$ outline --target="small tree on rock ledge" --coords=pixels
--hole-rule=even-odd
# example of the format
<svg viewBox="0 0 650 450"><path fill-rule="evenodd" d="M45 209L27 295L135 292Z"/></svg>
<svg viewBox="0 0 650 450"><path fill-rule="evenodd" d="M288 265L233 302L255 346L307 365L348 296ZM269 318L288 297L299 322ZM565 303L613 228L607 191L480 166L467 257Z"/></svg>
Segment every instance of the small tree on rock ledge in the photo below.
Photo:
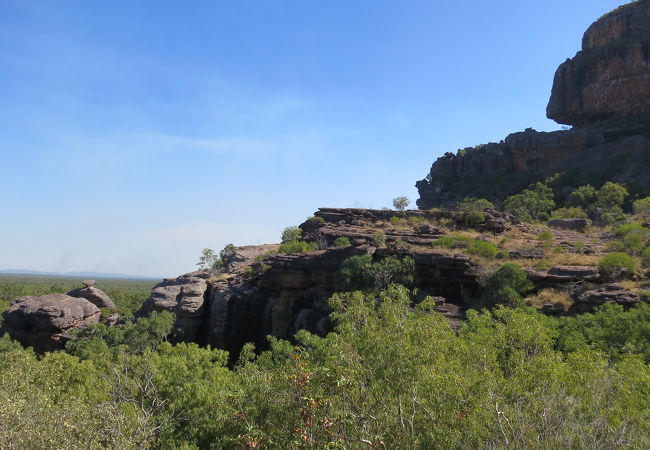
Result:
<svg viewBox="0 0 650 450"><path fill-rule="evenodd" d="M399 211L403 211L408 207L410 203L409 199L405 196L400 196L393 199L393 205L395 209Z"/></svg>

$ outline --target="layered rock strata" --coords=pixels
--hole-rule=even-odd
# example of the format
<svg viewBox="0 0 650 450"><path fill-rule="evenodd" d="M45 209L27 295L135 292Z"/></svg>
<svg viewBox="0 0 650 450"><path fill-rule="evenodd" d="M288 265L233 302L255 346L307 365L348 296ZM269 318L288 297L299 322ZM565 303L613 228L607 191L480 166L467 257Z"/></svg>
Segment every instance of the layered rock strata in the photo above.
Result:
<svg viewBox="0 0 650 450"><path fill-rule="evenodd" d="M599 185L607 181L627 183L637 193L650 196L650 77L650 0L641 0L621 7L598 20L584 33L582 50L573 58L560 65L555 75L551 97L547 109L547 116L562 124L572 125L574 129L545 133L530 129L510 135L500 142L462 149L455 154L447 153L436 160L426 178L416 183L420 196L417 205L422 209L452 205L467 196L485 197L497 203L535 181L555 172L565 172L565 177L560 181L568 187L589 183Z"/></svg>
<svg viewBox="0 0 650 450"><path fill-rule="evenodd" d="M379 210L322 208L315 215L321 219L308 220L303 226L308 237L328 248L305 254L275 254L277 245L235 247L227 256L224 274L213 278L206 272L195 272L164 281L153 289L151 297L138 314L147 315L154 311L168 310L177 314L175 340L192 341L225 349L236 355L247 341L261 348L267 345L267 336L289 338L301 328L323 336L331 329L327 300L336 289L338 271L343 261L352 256L369 254L375 260L407 253L414 259L418 287L423 294L439 297L437 309L457 323L462 316L465 298L475 296L478 292L477 269L467 256L437 250L376 248L372 243L374 234L362 225L370 223L376 225L389 221L398 212ZM424 220L414 231L386 231L388 245L398 241L429 245L442 231ZM510 216L487 213L486 226L505 228L511 225ZM400 212L402 219L416 220L432 213L419 211ZM349 237L355 244L347 247L331 247L332 241L341 236ZM450 218L456 217L453 212L448 214Z"/></svg>
<svg viewBox="0 0 650 450"><path fill-rule="evenodd" d="M647 115L650 110L650 1L640 0L621 7L604 16L589 27L583 36L582 49L576 56L560 65L555 75L551 97L547 109L548 117L558 122L575 126L583 126L595 123L638 116L647 120Z"/></svg>

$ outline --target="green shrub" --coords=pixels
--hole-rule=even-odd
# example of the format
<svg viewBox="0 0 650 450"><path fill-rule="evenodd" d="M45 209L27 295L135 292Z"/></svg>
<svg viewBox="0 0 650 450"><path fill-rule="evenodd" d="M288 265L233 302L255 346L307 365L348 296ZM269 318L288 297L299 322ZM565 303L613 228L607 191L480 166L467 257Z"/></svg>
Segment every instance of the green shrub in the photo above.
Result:
<svg viewBox="0 0 650 450"><path fill-rule="evenodd" d="M650 267L650 247L646 247L641 253L642 263L644 267Z"/></svg>
<svg viewBox="0 0 650 450"><path fill-rule="evenodd" d="M625 224L620 226L615 229L614 234L619 237L623 237L632 232L647 233L650 231L642 225L637 223L631 223Z"/></svg>
<svg viewBox="0 0 650 450"><path fill-rule="evenodd" d="M496 245L492 243L478 240L474 240L468 245L467 250L468 253L486 258L492 259L496 257L498 253L498 249Z"/></svg>
<svg viewBox="0 0 650 450"><path fill-rule="evenodd" d="M411 245L407 242L403 240L396 240L388 243L388 248L394 251L401 252L406 252L410 250L411 249Z"/></svg>
<svg viewBox="0 0 650 450"><path fill-rule="evenodd" d="M628 194L627 189L621 184L610 182L606 182L596 193L596 206L600 207L611 213L621 213L621 208Z"/></svg>
<svg viewBox="0 0 650 450"><path fill-rule="evenodd" d="M205 248L202 250L202 254L197 265L200 270L205 270L210 272L213 274L220 274L224 270L224 266L227 260L235 249L234 244L227 244L217 255L211 248Z"/></svg>
<svg viewBox="0 0 650 450"><path fill-rule="evenodd" d="M582 218L586 219L588 216L584 209L578 206L576 207L568 207L562 208L552 211L551 215L551 219L559 219L578 218Z"/></svg>
<svg viewBox="0 0 650 450"><path fill-rule="evenodd" d="M276 250L270 250L268 251L255 257L255 262L262 262L269 258L270 257L278 253L278 251Z"/></svg>
<svg viewBox="0 0 650 450"><path fill-rule="evenodd" d="M625 270L634 273L637 268L637 263L635 259L625 253L619 252L611 253L602 258L598 263L598 268L601 274L609 278L613 278L621 274Z"/></svg>
<svg viewBox="0 0 650 450"><path fill-rule="evenodd" d="M349 238L344 236L340 236L334 241L333 245L336 247L347 247L351 245L351 242Z"/></svg>
<svg viewBox="0 0 650 450"><path fill-rule="evenodd" d="M384 232L380 231L375 231L372 236L371 238L371 242L374 246L379 247L384 247L386 244L386 236Z"/></svg>
<svg viewBox="0 0 650 450"><path fill-rule="evenodd" d="M317 247L316 243L312 242L300 241L293 241L281 244L278 250L279 253L306 253L316 251Z"/></svg>
<svg viewBox="0 0 650 450"><path fill-rule="evenodd" d="M466 226L475 226L485 221L485 217L484 210L490 208L494 208L494 205L488 200L471 197L464 200L458 204L458 209Z"/></svg>
<svg viewBox="0 0 650 450"><path fill-rule="evenodd" d="M625 250L625 244L621 241L612 241L607 243L607 250L611 252L621 252Z"/></svg>
<svg viewBox="0 0 650 450"><path fill-rule="evenodd" d="M456 245L456 241L453 237L449 236L443 236L443 237L436 239L431 245L434 247L452 248Z"/></svg>
<svg viewBox="0 0 650 450"><path fill-rule="evenodd" d="M650 196L645 198L634 201L633 205L634 213L639 215L646 216L650 216Z"/></svg>
<svg viewBox="0 0 650 450"><path fill-rule="evenodd" d="M325 221L326 220L322 217L318 216L311 216L307 218L307 221L317 223L324 223Z"/></svg>
<svg viewBox="0 0 650 450"><path fill-rule="evenodd" d="M504 202L504 208L507 212L512 214L520 220L529 222L548 219L548 213L555 207L554 194L551 188L543 182L536 182L527 189L524 189L521 193L506 198Z"/></svg>
<svg viewBox="0 0 650 450"><path fill-rule="evenodd" d="M283 230L281 238L281 243L284 244L300 240L302 237L302 231L299 227L291 226L292 227L287 227Z"/></svg>
<svg viewBox="0 0 650 450"><path fill-rule="evenodd" d="M645 246L646 236L644 232L644 234L638 233L633 232L626 235L623 240L623 244L628 251L634 254L638 254L642 251Z"/></svg>
<svg viewBox="0 0 650 450"><path fill-rule="evenodd" d="M390 219L390 223L394 225L395 225L400 222L400 218L396 216L392 216Z"/></svg>
<svg viewBox="0 0 650 450"><path fill-rule="evenodd" d="M481 281L484 292L482 299L481 306L485 306L489 307L498 304L502 304L513 307L524 305L523 299L523 295L532 289L533 286L526 273L517 263L512 262L504 264Z"/></svg>
<svg viewBox="0 0 650 450"><path fill-rule="evenodd" d="M337 285L338 289L343 291L360 290L378 290L386 287L392 283L402 284L410 288L414 283L415 264L412 257L406 256L402 258L392 257L388 257L378 261L374 261L371 255L367 255L354 256L347 258L343 261L337 274Z"/></svg>
<svg viewBox="0 0 650 450"><path fill-rule="evenodd" d="M394 198L392 202L395 209L399 211L403 211L407 208L410 203L410 200L405 196L401 196Z"/></svg>
<svg viewBox="0 0 650 450"><path fill-rule="evenodd" d="M545 243L545 244L549 244L553 241L554 235L549 231L544 231L540 233L539 233L537 237L537 239Z"/></svg>
<svg viewBox="0 0 650 450"><path fill-rule="evenodd" d="M545 258L541 258L534 263L532 267L536 270L541 271L548 270L552 265L549 260Z"/></svg>
<svg viewBox="0 0 650 450"><path fill-rule="evenodd" d="M596 200L596 194L597 190L593 186L589 185L584 185L579 187L570 194L567 204L570 207L578 207L586 209L592 207Z"/></svg>
<svg viewBox="0 0 650 450"><path fill-rule="evenodd" d="M637 223L630 223L618 227L614 232L615 235L622 238L622 251L623 249L635 255L640 253L645 246L646 239L650 233L648 229Z"/></svg>

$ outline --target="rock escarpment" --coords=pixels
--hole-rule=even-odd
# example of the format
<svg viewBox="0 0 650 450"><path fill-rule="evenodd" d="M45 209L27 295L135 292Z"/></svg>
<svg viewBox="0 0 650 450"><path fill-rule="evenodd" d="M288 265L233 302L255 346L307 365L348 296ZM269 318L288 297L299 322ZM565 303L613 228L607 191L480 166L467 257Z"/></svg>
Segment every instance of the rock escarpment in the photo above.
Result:
<svg viewBox="0 0 650 450"><path fill-rule="evenodd" d="M478 279L503 262L513 261L527 268L529 278L539 290L548 288L568 294L570 305L549 305L541 310L548 314L567 314L589 311L605 302L613 302L628 307L643 299L623 289L598 289L604 283L596 265L569 265L568 254L601 253L606 246L593 231L554 230L552 246L545 246L537 239L541 229L515 222L510 215L487 209L483 222L467 228L460 213L448 210L414 211L322 208L300 226L304 239L317 243L321 249L306 253L278 253L279 245L236 247L227 252L222 275L212 276L206 272L195 272L164 281L155 287L141 314L166 310L177 313L175 340L191 341L228 350L235 359L245 342L253 342L258 349L267 346L267 336L289 339L301 328L323 336L332 329L327 301L332 293L340 290L339 270L347 257L367 255L376 262L392 257L410 256L413 260L414 284L418 291L415 301L428 295L434 298L436 311L444 314L456 328L468 307L474 307L481 294ZM472 240L495 243L500 254L492 260L469 254L467 241L444 247L430 245L441 237L451 238L459 233L471 235ZM558 247L566 251L544 270L534 268L540 260L550 257ZM339 237L345 237L350 244L337 246ZM590 238L594 242L577 244Z"/></svg>
<svg viewBox="0 0 650 450"><path fill-rule="evenodd" d="M642 0L624 6L601 18L588 29L583 38L583 49L572 59L566 61L557 70L547 111L548 117L560 123L574 125L574 129L545 133L530 129L509 135L503 141L459 150L456 154L447 153L433 164L427 178L416 183L420 196L417 204L422 209L451 205L469 195L483 197L498 202L522 189L528 184L556 171L565 173L564 181L568 187L588 183L599 185L606 181L625 182L639 193L650 194L650 66L650 0Z"/></svg>
<svg viewBox="0 0 650 450"><path fill-rule="evenodd" d="M3 321L0 335L7 333L13 339L25 346L32 346L37 353L61 349L71 337L70 332L98 322L100 318L100 309L85 298L78 298L63 294L48 294L37 297L22 297L13 301L9 307L3 314Z"/></svg>
<svg viewBox="0 0 650 450"><path fill-rule="evenodd" d="M560 65L555 75L552 93L547 109L548 117L558 122L575 126L581 126L623 118L628 119L638 116L642 120L647 120L650 109L650 1L642 0L621 7L604 16L596 22L585 32L582 42L582 50L573 58Z"/></svg>
<svg viewBox="0 0 650 450"><path fill-rule="evenodd" d="M235 247L229 254L225 263L225 273L212 279L207 272L195 272L162 282L153 289L151 296L139 314L146 315L153 311L168 310L177 314L175 340L192 341L225 349L236 355L247 341L261 348L267 345L267 335L289 339L297 331L303 328L322 336L332 329L327 300L337 287L337 274L343 261L352 256L369 255L377 261L390 256L408 254L414 258L417 284L422 293L437 297L438 310L454 320L461 318L464 298L477 293L477 267L464 255L424 248L441 235L441 230L424 220L430 212L410 211L402 214L420 222L413 227L399 231L385 229L387 247L375 247L372 227L379 229L398 212L379 210L323 208L316 213L317 220L309 220L301 225L308 239L321 243L324 249L304 254L276 253L278 245ZM487 215L483 226L489 229L506 229L510 224L510 216L495 212ZM336 237L347 237L355 244L343 247L331 247ZM420 247L410 249L392 248L394 243L410 243ZM454 220L455 213L448 211L446 220Z"/></svg>

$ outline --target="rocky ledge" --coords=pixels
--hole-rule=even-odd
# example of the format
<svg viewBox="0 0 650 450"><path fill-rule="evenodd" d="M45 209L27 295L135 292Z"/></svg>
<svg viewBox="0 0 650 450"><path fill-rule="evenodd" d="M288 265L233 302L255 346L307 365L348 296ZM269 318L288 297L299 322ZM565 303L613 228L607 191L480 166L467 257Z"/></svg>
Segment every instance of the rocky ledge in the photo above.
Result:
<svg viewBox="0 0 650 450"><path fill-rule="evenodd" d="M206 272L195 272L164 281L156 286L140 314L166 310L177 314L175 341L188 340L228 350L235 357L246 342L252 342L259 348L265 348L268 335L289 339L301 328L322 336L332 329L327 300L338 288L338 273L343 261L352 256L369 255L375 262L390 257L410 256L414 262L415 284L421 296L434 296L437 311L447 316L454 327L458 327L464 316L464 312L480 294L479 278L490 269L481 266L487 261L465 254L466 248L433 248L430 243L439 237L463 230L462 218L455 211L404 211L322 208L301 225L304 238L317 243L322 249L306 253L277 253L278 245L234 247L227 253L223 273L212 277ZM596 266L590 265L556 265L544 270L529 269L528 275L538 290L548 288L568 293L574 305L570 312L565 308L544 308L547 314L562 314L587 311L604 302L614 302L628 307L633 303L620 292L601 294L597 290L602 278ZM474 229L466 230L480 240L495 242L505 241L515 249L503 248L500 258L530 265L548 256L548 251L536 239L540 231L514 222L509 215L485 210L486 220L477 227L490 233L480 234ZM564 230L554 232L555 245L573 251L571 243L585 240L585 233ZM347 237L351 245L335 247L335 241L341 237ZM599 251L606 245L593 243L591 251ZM381 234L386 241L377 246L377 233ZM497 260L493 260L493 268L502 263Z"/></svg>

